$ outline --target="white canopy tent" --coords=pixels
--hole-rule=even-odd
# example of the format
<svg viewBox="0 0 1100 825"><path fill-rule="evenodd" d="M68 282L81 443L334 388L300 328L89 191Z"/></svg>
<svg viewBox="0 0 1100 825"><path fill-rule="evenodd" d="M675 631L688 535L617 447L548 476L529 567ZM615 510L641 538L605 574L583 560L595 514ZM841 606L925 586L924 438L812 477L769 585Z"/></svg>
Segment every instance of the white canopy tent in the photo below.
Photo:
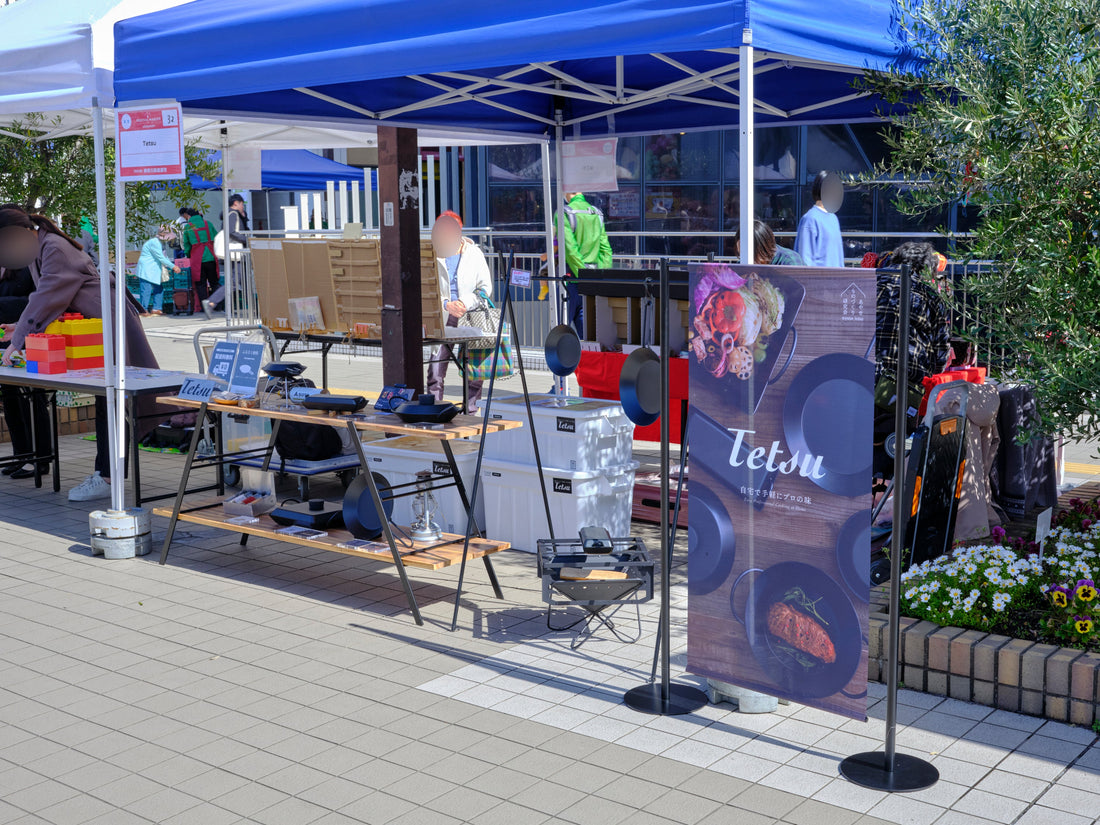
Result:
<svg viewBox="0 0 1100 825"><path fill-rule="evenodd" d="M22 0L0 8L0 30L4 31L4 45L0 45L0 134L27 140L46 140L75 135L92 135L96 161L96 221L99 232L99 269L109 273L110 244L106 240L108 223L104 140L114 134L114 25L120 20L185 4L189 0ZM232 117L187 115L183 122L185 136L202 146L222 150L223 177L232 147L246 145L256 148L353 148L377 146L376 126L309 117L296 118L252 116ZM125 316L125 288L117 288L112 307L109 279L104 277L101 288L104 330L116 344L105 348L105 356L112 478L123 479L126 456L125 417L124 324L111 321ZM420 145L431 146L532 142L529 137L495 135L479 130L431 129L420 132ZM126 229L123 186L116 176L115 195L116 225L114 245L117 260L124 260ZM112 510L125 508L125 484L112 486ZM28 114L45 114L30 138L25 134ZM228 191L223 189L223 212L228 211ZM16 122L24 126L19 133L10 129Z"/></svg>

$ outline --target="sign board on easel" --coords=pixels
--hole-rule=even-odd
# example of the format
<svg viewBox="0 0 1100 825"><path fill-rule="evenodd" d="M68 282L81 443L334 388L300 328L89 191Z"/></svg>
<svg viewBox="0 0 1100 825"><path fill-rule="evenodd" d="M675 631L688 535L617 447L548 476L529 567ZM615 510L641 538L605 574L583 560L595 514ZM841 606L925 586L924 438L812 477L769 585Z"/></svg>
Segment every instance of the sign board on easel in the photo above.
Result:
<svg viewBox="0 0 1100 825"><path fill-rule="evenodd" d="M119 153L119 175L123 181L141 181L181 179L186 177L181 107L178 101L134 107L120 108L117 112L117 145Z"/></svg>

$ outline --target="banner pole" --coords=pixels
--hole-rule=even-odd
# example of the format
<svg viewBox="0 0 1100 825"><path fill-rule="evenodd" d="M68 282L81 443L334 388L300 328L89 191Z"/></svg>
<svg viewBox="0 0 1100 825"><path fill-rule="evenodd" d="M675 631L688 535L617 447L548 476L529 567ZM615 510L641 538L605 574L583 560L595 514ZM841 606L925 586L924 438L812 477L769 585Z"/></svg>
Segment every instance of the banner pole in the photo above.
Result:
<svg viewBox="0 0 1100 825"><path fill-rule="evenodd" d="M670 621L672 548L670 543L668 502L669 492L669 434L670 314L668 310L670 304L669 267L667 257L660 262L660 292L661 330L660 352L661 368L660 388L661 486L661 562L659 643L661 650L661 683L647 683L631 689L624 696L624 703L642 713L662 715L681 715L694 712L708 703L708 697L704 692L691 685L671 684L670 665Z"/></svg>
<svg viewBox="0 0 1100 825"><path fill-rule="evenodd" d="M931 787L939 780L937 767L920 758L896 752L897 702L900 639L900 584L902 555L905 551L907 510L904 490L906 423L908 404L908 376L910 311L912 296L911 273L908 265L901 265L896 386L893 518L890 560L891 577L890 582L887 663L886 729L883 752L865 752L848 757L840 763L840 774L855 784L888 792L912 792Z"/></svg>

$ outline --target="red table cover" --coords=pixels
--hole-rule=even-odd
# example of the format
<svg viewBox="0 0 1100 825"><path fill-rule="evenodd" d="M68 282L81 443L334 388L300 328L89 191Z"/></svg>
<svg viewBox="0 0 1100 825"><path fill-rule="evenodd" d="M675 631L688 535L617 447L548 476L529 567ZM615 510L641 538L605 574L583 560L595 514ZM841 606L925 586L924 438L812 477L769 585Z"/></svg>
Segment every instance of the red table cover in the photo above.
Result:
<svg viewBox="0 0 1100 825"><path fill-rule="evenodd" d="M611 400L619 400L619 377L627 355L622 353L584 351L581 355L581 359L575 374L584 397ZM680 444L681 422L681 402L689 397L688 360L681 358L671 358L669 381L670 424L670 442ZM660 438L660 419L649 426L635 428L634 440L659 442Z"/></svg>

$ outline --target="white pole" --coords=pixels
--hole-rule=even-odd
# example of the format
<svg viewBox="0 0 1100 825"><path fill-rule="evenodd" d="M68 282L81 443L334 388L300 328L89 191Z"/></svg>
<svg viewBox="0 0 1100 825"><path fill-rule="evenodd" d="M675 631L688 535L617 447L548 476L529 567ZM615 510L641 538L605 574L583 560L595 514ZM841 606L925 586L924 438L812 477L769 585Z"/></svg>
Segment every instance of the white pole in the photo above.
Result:
<svg viewBox="0 0 1100 825"><path fill-rule="evenodd" d="M337 215L337 228L341 229L349 221L348 196L348 187L346 179L339 182L339 193Z"/></svg>
<svg viewBox="0 0 1100 825"><path fill-rule="evenodd" d="M430 225L434 220L437 214L436 207L435 173L436 163L434 156L429 155L427 158L427 174L426 181L428 201L426 226Z"/></svg>
<svg viewBox="0 0 1100 825"><path fill-rule="evenodd" d="M420 224L422 228L427 227L428 221L426 209L427 201L425 194L426 177L424 173L425 165L425 161L422 157L418 157L418 170L420 193Z"/></svg>
<svg viewBox="0 0 1100 825"><path fill-rule="evenodd" d="M112 509L118 511L125 510L125 471L127 450L125 389L127 360L126 353L127 284L125 266L126 244L125 186L121 176L121 154L118 150L119 130L116 123L115 218L115 255L116 261L114 327L116 335L115 349L118 378L115 393L115 418L112 422L115 428L116 438L111 455L112 469Z"/></svg>
<svg viewBox="0 0 1100 825"><path fill-rule="evenodd" d="M371 168L364 168L364 186L365 190L364 203L364 228L369 231L374 229L373 204L373 187L372 183L373 175Z"/></svg>
<svg viewBox="0 0 1100 825"><path fill-rule="evenodd" d="M752 265L754 261L754 106L754 59L751 29L743 29L743 43L739 51L740 76L739 83L740 96L739 117L740 143L740 187L739 191L740 209L739 223L740 227L740 259L742 265Z"/></svg>
<svg viewBox="0 0 1100 825"><path fill-rule="evenodd" d="M440 163L439 167L440 183L440 206L442 212L452 208L449 188L450 184L449 170L449 149L446 147L440 147Z"/></svg>
<svg viewBox="0 0 1100 825"><path fill-rule="evenodd" d="M299 221L298 230L308 230L310 227L309 212L309 203L310 195L307 193L300 193L299 212ZM299 231L298 237L301 237L301 231Z"/></svg>
<svg viewBox="0 0 1100 825"><path fill-rule="evenodd" d="M360 207L360 196L359 198L360 189L358 181L351 181L351 208L352 222L359 222L361 214Z"/></svg>
<svg viewBox="0 0 1100 825"><path fill-rule="evenodd" d="M554 203L554 208L557 213L557 238L559 239L557 252L558 262L557 271L561 277L567 277L567 269L564 236L564 200L563 181L564 177L562 155L562 128L559 124L555 129L555 187L556 197ZM557 283L558 290L555 294L558 323L567 323L572 324L572 318L563 319L562 300L565 289L563 283Z"/></svg>
<svg viewBox="0 0 1100 825"><path fill-rule="evenodd" d="M320 192L313 193L313 214L312 229L319 232L323 227L323 219L322 208L323 210L322 196Z"/></svg>
<svg viewBox="0 0 1100 825"><path fill-rule="evenodd" d="M326 182L326 213L328 229L333 230L338 228L336 220L335 189L335 182L330 180Z"/></svg>
<svg viewBox="0 0 1100 825"><path fill-rule="evenodd" d="M237 293L234 268L230 264L230 256L229 252L230 242L227 230L229 219L229 190L230 186L229 173L229 142L227 129L223 126L221 135L222 179L222 223L221 228L223 235L225 254L222 264L225 289L225 315L227 325L235 319L234 304L234 297Z"/></svg>
<svg viewBox="0 0 1100 825"><path fill-rule="evenodd" d="M105 392L108 423L108 452L113 458L117 453L117 429L115 425L117 405L115 390L117 383L117 375L112 345L110 270L109 254L110 244L107 206L104 128L104 113L95 97L92 110L96 200L101 313L103 323ZM118 491L123 489L122 474L118 474L112 485L112 509L125 509Z"/></svg>

